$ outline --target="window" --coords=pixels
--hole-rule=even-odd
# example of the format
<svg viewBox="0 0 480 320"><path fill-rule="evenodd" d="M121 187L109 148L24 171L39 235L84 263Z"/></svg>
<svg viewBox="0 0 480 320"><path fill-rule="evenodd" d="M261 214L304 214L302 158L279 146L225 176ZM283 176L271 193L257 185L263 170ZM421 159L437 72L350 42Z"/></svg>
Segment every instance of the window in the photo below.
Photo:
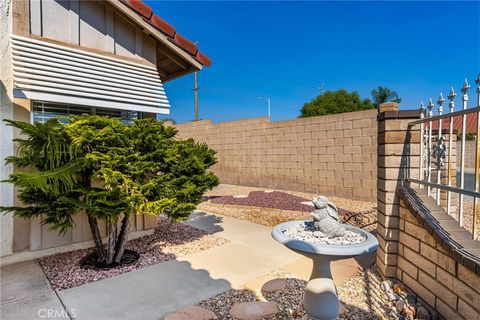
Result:
<svg viewBox="0 0 480 320"><path fill-rule="evenodd" d="M136 119L139 119L143 114L139 112L102 108L97 108L93 107L51 103L34 101L33 104L33 122L45 122L50 119L65 116L73 115L88 114L121 118L122 122L129 123Z"/></svg>

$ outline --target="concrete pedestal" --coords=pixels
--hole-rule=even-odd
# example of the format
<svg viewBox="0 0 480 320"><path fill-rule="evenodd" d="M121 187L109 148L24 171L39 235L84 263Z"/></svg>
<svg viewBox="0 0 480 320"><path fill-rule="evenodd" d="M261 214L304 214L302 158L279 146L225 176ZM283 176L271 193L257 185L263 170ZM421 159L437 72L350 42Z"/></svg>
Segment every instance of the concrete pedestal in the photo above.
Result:
<svg viewBox="0 0 480 320"><path fill-rule="evenodd" d="M347 229L361 234L365 237L365 241L359 244L343 245L332 245L311 243L286 236L283 231L296 225L304 223L306 221L291 221L276 226L272 231L272 237L276 240L292 250L313 260L313 269L305 290L304 303L305 312L312 318L316 320L332 320L336 319L340 311L340 302L337 295L337 291L333 280L330 265L331 261L346 259L373 252L378 248L378 240L371 234L365 231L350 225L344 225Z"/></svg>
<svg viewBox="0 0 480 320"><path fill-rule="evenodd" d="M304 307L305 311L311 318L319 320L332 320L337 318L340 310L340 302L337 295L337 291L332 276L330 266L330 261L315 259L313 261L313 268L311 276L306 287L304 299Z"/></svg>

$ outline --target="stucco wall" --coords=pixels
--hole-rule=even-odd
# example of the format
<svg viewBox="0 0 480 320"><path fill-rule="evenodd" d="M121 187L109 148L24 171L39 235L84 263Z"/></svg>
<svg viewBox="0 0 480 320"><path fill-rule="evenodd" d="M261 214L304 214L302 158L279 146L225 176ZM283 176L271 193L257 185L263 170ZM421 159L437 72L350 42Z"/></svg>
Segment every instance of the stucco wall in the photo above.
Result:
<svg viewBox="0 0 480 320"><path fill-rule="evenodd" d="M13 107L12 103L13 97L13 76L11 64L3 62L10 60L10 45L9 36L12 29L12 12L11 10L12 4L11 0L0 0L0 62L0 74L1 78L0 87L0 119L9 119L13 118ZM0 120L0 162L1 160L0 180L5 180L14 168L10 165L7 166L3 164L3 159L8 156L13 154L13 145L12 141L13 135L13 131L11 127L6 126L4 122ZM12 253L13 231L13 218L11 214L4 214L0 214L1 224L1 239L0 256L6 255ZM10 184L0 183L0 206L11 206L13 203L13 188Z"/></svg>
<svg viewBox="0 0 480 320"><path fill-rule="evenodd" d="M267 118L256 118L230 122L216 123L206 120L175 125L181 138L191 137L199 141L204 141L217 152L218 162L213 169L223 183L265 187L313 192L375 201L377 193L376 189L377 109L358 112L298 119L279 122L269 122Z"/></svg>

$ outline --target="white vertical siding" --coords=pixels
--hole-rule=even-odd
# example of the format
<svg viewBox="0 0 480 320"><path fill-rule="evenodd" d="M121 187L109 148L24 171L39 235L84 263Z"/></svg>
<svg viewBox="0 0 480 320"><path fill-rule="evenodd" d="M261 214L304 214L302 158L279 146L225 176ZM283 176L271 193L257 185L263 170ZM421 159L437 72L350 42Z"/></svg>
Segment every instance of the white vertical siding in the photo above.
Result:
<svg viewBox="0 0 480 320"><path fill-rule="evenodd" d="M155 67L129 62L55 44L29 38L12 35L12 51L14 70L14 82L17 96L31 99L52 102L76 104L143 112L162 113L168 113L170 106L157 71Z"/></svg>
<svg viewBox="0 0 480 320"><path fill-rule="evenodd" d="M156 51L151 48L152 39L145 34L140 28L132 24L115 12L103 1L97 0L93 1L71 0L30 0L30 19L31 33L35 35L67 43L108 52L122 56L143 59L156 65Z"/></svg>

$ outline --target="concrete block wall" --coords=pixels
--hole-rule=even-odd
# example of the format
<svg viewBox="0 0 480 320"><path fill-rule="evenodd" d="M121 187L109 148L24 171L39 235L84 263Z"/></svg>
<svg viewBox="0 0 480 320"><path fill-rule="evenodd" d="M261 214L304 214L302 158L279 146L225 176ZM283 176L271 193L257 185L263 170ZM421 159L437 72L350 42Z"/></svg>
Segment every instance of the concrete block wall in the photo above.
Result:
<svg viewBox="0 0 480 320"><path fill-rule="evenodd" d="M419 116L409 111L398 111L398 104L390 103L381 106L378 124L378 155L377 162L378 166L377 183L377 238L379 242L379 247L377 251L377 266L382 276L389 278L395 278L398 255L399 223L399 197L397 193L397 187L402 184L408 176L419 177L419 158L420 150L419 143L420 133L419 129L409 130L408 124Z"/></svg>
<svg viewBox="0 0 480 320"><path fill-rule="evenodd" d="M398 246L398 260L396 272L396 277L444 317L448 319L478 319L480 312L480 276L456 261L450 255L440 244L416 219L401 199L400 208Z"/></svg>
<svg viewBox="0 0 480 320"><path fill-rule="evenodd" d="M475 167L476 146L476 141L465 141L465 160L464 168L470 172L474 171ZM460 154L461 146L461 140L456 141L456 148ZM460 166L460 162L458 162L457 165Z"/></svg>
<svg viewBox="0 0 480 320"><path fill-rule="evenodd" d="M257 118L228 122L216 123L206 120L175 125L181 138L193 138L198 141L206 142L210 147L217 151L218 162L213 169L223 183L304 191L374 201L377 193L376 184L377 120L377 109L357 112L297 119L270 123L268 118Z"/></svg>
<svg viewBox="0 0 480 320"><path fill-rule="evenodd" d="M405 181L407 177L419 177L419 130L415 127L408 127L409 123L419 116L413 111L398 111L398 106L388 104L388 111L384 112L381 104L378 120L378 162L377 238L379 242L377 253L377 266L382 277L396 279L403 283L422 300L433 308L445 319L478 319L480 312L480 267L475 264L476 258L468 260L460 255L460 249L448 246L454 242L449 236L449 232L434 231L429 223L424 222L428 219L438 228L438 221L430 217L433 208L427 209L420 198L415 198L419 203L406 203L404 194L402 190L416 186ZM437 207L435 213L438 219L445 221L447 216L441 207ZM422 189L429 201L429 205L435 205L435 201L426 194L425 189ZM424 221L420 223L419 216L423 216ZM469 245L476 246L470 241L466 241Z"/></svg>

